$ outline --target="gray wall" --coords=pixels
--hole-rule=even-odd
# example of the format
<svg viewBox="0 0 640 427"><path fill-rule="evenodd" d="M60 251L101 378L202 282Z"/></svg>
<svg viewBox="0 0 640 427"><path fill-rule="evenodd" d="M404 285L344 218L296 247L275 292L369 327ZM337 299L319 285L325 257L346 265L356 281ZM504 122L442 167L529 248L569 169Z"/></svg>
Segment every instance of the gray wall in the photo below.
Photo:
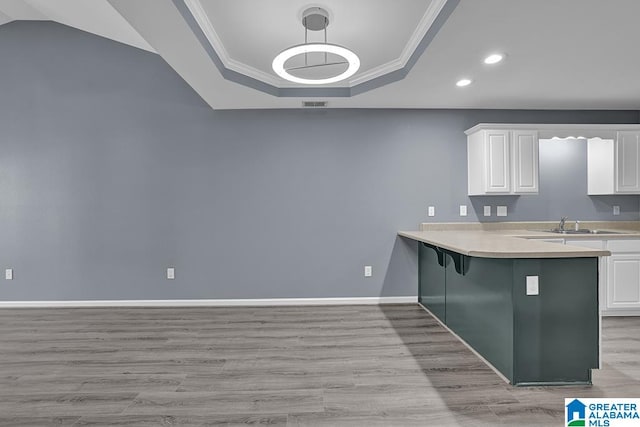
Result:
<svg viewBox="0 0 640 427"><path fill-rule="evenodd" d="M392 296L416 295L415 246L395 237L398 229L414 229L426 219L426 206L437 205L437 221L455 221L459 204L479 205L508 202L512 212L508 220L555 219L562 214L583 219L610 219L609 206L620 203L624 214L620 219L638 219L638 197L585 197L586 178L582 157L570 162L571 169L544 163L552 155L541 149L541 196L472 199L466 196L466 139L463 131L479 122L638 123L638 112L566 111L427 110L212 111L158 56L53 23L20 22L0 26L0 189L0 268L14 267L15 281L0 281L0 300L235 298ZM164 280L166 266L176 266L176 281ZM363 265L374 265L374 278L363 279ZM466 220L476 220L474 209Z"/></svg>

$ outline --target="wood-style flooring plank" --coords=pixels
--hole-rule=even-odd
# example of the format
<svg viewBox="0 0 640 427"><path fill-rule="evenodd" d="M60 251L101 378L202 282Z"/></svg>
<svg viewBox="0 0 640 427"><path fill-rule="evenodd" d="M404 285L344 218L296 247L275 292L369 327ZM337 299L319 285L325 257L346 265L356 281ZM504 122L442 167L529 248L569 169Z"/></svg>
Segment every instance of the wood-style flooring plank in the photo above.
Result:
<svg viewBox="0 0 640 427"><path fill-rule="evenodd" d="M603 397L640 396L640 318L604 318L603 323L603 369L593 371L594 386L564 387L511 387L415 303L378 306L314 306L260 307L0 309L0 426L46 426L50 425L99 426L229 426L252 425L295 426L415 426L562 425L564 397Z"/></svg>
<svg viewBox="0 0 640 427"><path fill-rule="evenodd" d="M324 410L322 390L296 390L274 391L266 391L232 392L228 391L216 392L146 392L140 393L122 414L129 415L154 415L158 413L172 415L191 415L250 414L280 414L288 411L294 406L298 412L315 412Z"/></svg>
<svg viewBox="0 0 640 427"><path fill-rule="evenodd" d="M63 426L70 426L75 425L76 422L80 420L80 416L64 417L31 417L27 416L23 417L7 417L3 415L0 415L0 427L34 427Z"/></svg>

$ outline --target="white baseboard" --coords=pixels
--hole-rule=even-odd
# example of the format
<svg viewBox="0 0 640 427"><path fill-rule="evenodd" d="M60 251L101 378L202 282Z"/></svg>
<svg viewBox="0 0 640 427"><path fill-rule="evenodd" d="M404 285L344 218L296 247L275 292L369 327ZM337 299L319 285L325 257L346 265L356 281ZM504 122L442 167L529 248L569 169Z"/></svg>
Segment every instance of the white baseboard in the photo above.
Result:
<svg viewBox="0 0 640 427"><path fill-rule="evenodd" d="M606 317L627 316L640 316L640 310L636 309L617 309L615 310L603 310L601 313L602 317Z"/></svg>
<svg viewBox="0 0 640 427"><path fill-rule="evenodd" d="M282 306L305 305L375 305L384 304L417 303L417 296L410 296L406 297L365 297L343 298L289 298L267 299L188 299L166 300L95 300L63 301L0 301L0 308L84 307L214 307L237 306Z"/></svg>

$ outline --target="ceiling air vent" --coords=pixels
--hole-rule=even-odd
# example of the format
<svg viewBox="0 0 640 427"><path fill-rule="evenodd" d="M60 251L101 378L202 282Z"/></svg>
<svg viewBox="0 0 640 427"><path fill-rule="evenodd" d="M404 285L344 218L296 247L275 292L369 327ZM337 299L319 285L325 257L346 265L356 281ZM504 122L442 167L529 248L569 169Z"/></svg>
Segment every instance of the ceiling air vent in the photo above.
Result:
<svg viewBox="0 0 640 427"><path fill-rule="evenodd" d="M326 101L303 101L302 103L302 107L305 108L323 108L327 107L328 102Z"/></svg>

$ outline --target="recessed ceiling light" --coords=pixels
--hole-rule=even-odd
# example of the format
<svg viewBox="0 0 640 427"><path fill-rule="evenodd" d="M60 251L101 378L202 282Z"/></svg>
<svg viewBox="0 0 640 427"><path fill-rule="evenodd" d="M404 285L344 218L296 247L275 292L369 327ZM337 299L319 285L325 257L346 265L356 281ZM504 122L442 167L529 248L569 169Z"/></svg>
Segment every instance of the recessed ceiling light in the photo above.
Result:
<svg viewBox="0 0 640 427"><path fill-rule="evenodd" d="M499 62L503 59L503 55L499 54L491 54L484 59L484 63L487 64L495 64Z"/></svg>
<svg viewBox="0 0 640 427"><path fill-rule="evenodd" d="M462 79L456 82L456 86L460 87L464 87L470 85L472 82L472 80L468 79L464 78L466 79Z"/></svg>

